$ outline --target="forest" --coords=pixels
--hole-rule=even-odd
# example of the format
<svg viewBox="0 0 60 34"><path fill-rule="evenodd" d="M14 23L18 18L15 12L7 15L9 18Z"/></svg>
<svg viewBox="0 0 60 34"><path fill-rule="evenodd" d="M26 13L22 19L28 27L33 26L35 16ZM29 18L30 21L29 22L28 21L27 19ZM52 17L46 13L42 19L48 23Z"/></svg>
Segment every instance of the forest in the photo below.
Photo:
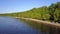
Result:
<svg viewBox="0 0 60 34"><path fill-rule="evenodd" d="M44 6L37 8L33 8L29 10L22 12L13 13L5 14L0 14L0 16L9 16L14 17L18 17L31 18L36 19L49 21L53 22L57 22L60 23L60 2L56 2L58 3L53 3L49 6Z"/></svg>

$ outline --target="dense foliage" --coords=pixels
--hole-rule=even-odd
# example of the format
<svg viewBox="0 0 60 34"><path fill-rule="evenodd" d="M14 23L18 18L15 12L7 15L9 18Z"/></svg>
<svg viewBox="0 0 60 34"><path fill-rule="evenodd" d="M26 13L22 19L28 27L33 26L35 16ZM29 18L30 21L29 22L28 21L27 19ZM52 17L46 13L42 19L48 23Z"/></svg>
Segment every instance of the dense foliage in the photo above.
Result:
<svg viewBox="0 0 60 34"><path fill-rule="evenodd" d="M37 8L33 8L33 9L22 12L17 13L5 14L0 14L0 16L7 16L20 17L31 18L43 20L47 20L51 21L58 22L60 23L60 2L56 2L58 3L52 4L51 5L47 7L48 6L44 6Z"/></svg>

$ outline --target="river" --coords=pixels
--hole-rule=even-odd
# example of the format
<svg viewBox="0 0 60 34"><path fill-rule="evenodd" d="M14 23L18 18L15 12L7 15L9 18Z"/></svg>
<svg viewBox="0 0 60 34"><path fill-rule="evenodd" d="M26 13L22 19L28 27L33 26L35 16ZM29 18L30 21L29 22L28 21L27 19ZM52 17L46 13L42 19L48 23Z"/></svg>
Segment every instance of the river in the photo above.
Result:
<svg viewBox="0 0 60 34"><path fill-rule="evenodd" d="M29 25L22 21L15 18L7 17L0 17L0 34L41 34L43 32L40 32L40 31L29 26Z"/></svg>

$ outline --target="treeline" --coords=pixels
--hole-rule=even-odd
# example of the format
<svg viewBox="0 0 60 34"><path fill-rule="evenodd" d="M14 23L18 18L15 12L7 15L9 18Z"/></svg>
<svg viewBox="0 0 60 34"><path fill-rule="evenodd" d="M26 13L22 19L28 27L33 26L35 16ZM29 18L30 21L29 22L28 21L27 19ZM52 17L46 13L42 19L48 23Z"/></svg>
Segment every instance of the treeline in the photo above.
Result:
<svg viewBox="0 0 60 34"><path fill-rule="evenodd" d="M2 16L3 15L4 16L8 16L19 17L32 18L42 20L46 20L50 21L59 22L60 24L60 2L56 2L58 3L52 4L51 5L47 7L48 6L44 6L37 8L33 8L33 9L22 12L17 13L5 14L0 14Z"/></svg>

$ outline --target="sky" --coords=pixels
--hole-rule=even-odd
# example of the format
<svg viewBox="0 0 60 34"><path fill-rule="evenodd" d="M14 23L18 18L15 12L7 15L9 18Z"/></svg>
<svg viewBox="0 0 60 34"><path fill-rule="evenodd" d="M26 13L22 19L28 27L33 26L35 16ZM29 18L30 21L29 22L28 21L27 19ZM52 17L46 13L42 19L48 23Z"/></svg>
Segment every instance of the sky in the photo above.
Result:
<svg viewBox="0 0 60 34"><path fill-rule="evenodd" d="M16 12L20 12L24 11L29 10L36 7L47 6L51 5L53 3L60 2L60 0L0 0L0 13L11 13Z"/></svg>

